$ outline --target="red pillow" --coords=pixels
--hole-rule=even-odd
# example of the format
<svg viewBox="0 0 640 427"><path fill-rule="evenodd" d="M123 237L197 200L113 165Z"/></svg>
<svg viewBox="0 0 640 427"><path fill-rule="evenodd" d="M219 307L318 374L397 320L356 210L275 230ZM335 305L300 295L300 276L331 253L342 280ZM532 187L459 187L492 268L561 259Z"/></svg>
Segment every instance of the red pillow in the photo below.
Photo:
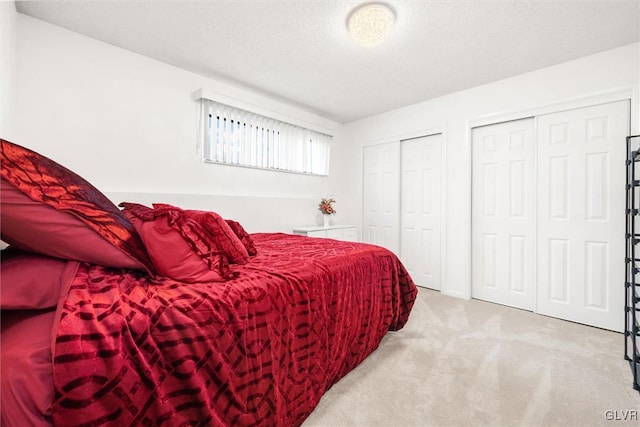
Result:
<svg viewBox="0 0 640 427"><path fill-rule="evenodd" d="M56 307L60 296L61 291L65 289L75 276L79 263L75 261L52 258L47 256L8 249L2 251L1 272L0 309L5 310L44 309Z"/></svg>
<svg viewBox="0 0 640 427"><path fill-rule="evenodd" d="M0 215L2 240L14 247L63 259L73 259L93 264L115 267L134 268L143 268L142 264L134 258L119 250L77 218L64 212L59 211L49 205L34 201L26 195L3 179L1 179L1 210Z"/></svg>
<svg viewBox="0 0 640 427"><path fill-rule="evenodd" d="M257 249L256 249L253 241L250 236L245 230L240 223L232 220L226 220L226 222L230 227L243 244L245 247L249 256L253 256L257 255Z"/></svg>
<svg viewBox="0 0 640 427"><path fill-rule="evenodd" d="M171 209L156 204L154 209L134 203L120 203L124 208L124 214L130 219L144 243L157 273L163 276L187 283L208 282L217 282L224 281L232 277L226 257L209 241L205 232L197 222L185 216L177 209Z"/></svg>
<svg viewBox="0 0 640 427"><path fill-rule="evenodd" d="M1 314L1 333L2 345L0 349L0 393L2 408L0 412L0 426L46 426L52 424L50 413L54 395L52 351L52 330L57 310L38 311L28 310L7 311L3 310Z"/></svg>
<svg viewBox="0 0 640 427"><path fill-rule="evenodd" d="M152 268L142 243L133 226L114 204L87 181L55 162L30 150L1 139L0 159L3 163L0 172L2 179L0 217L2 224L0 232L2 240L16 247L53 256L106 266L132 268Z"/></svg>
<svg viewBox="0 0 640 427"><path fill-rule="evenodd" d="M241 241L233 230L225 220L218 214L214 212L187 210L185 214L198 222L209 235L212 240L221 251L225 253L230 263L241 264L246 264L250 258L247 250Z"/></svg>

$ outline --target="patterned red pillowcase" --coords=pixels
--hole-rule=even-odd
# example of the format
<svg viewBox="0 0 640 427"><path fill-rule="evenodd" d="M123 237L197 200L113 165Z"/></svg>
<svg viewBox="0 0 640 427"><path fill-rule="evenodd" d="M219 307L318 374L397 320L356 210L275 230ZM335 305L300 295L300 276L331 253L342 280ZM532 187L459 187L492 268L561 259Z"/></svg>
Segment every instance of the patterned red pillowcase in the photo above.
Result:
<svg viewBox="0 0 640 427"><path fill-rule="evenodd" d="M229 264L225 255L210 239L208 235L198 223L187 216L178 208L167 205L154 205L154 209L134 203L121 203L120 206L124 207L124 213L131 221L141 237L157 272L161 275L186 283L213 282L225 281L235 276L229 269Z"/></svg>
<svg viewBox="0 0 640 427"><path fill-rule="evenodd" d="M253 256L257 255L257 250L253 241L250 236L245 230L239 222L231 220L226 220L226 222L231 228L237 237L238 237L245 247L249 255L249 256Z"/></svg>
<svg viewBox="0 0 640 427"><path fill-rule="evenodd" d="M167 204L153 204L154 208L159 209L166 209L173 210L180 213L197 222L204 229L212 243L227 256L229 262L235 264L247 264L249 257L247 250L231 228L219 214L209 211L186 210Z"/></svg>
<svg viewBox="0 0 640 427"><path fill-rule="evenodd" d="M246 264L249 259L249 255L247 249L227 222L218 214L214 212L205 211L188 210L184 213L199 223L209 234L211 239L214 241L218 248L226 254L230 263L239 264Z"/></svg>
<svg viewBox="0 0 640 427"><path fill-rule="evenodd" d="M151 269L151 263L142 243L133 226L110 200L83 178L50 159L30 150L0 138L0 151L2 186L1 213L2 227L1 232L2 240L19 248L52 256L112 267L137 268Z"/></svg>

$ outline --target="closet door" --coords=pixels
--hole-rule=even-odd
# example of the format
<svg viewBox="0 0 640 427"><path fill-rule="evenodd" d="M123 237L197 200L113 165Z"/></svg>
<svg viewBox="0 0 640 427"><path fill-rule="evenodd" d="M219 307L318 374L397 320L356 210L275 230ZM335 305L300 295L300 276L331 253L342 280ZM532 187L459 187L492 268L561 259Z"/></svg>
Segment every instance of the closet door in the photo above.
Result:
<svg viewBox="0 0 640 427"><path fill-rule="evenodd" d="M541 116L538 120L539 197L538 202L538 264L537 309L539 313L622 332L624 299L625 195L625 138L629 129L628 101L617 102Z"/></svg>
<svg viewBox="0 0 640 427"><path fill-rule="evenodd" d="M416 284L437 290L441 289L440 272L441 244L440 240L441 218L441 182L442 178L441 157L441 134L401 141L401 259Z"/></svg>
<svg viewBox="0 0 640 427"><path fill-rule="evenodd" d="M535 193L535 168L534 119L530 118L472 129L473 172L472 191L472 297L488 301L533 311L536 274L535 253Z"/></svg>
<svg viewBox="0 0 640 427"><path fill-rule="evenodd" d="M399 256L399 243L400 157L400 141L365 147L363 151L363 178L364 182L363 197L363 241L385 247Z"/></svg>

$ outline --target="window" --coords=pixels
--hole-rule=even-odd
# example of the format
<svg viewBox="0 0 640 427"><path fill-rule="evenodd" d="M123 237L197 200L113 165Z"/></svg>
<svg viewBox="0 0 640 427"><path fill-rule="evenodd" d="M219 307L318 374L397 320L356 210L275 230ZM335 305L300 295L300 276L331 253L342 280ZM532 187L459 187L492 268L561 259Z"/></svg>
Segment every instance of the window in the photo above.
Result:
<svg viewBox="0 0 640 427"><path fill-rule="evenodd" d="M213 101L201 99L203 104L204 136L204 151L205 161L233 165L325 176L329 173L330 144L331 136Z"/></svg>

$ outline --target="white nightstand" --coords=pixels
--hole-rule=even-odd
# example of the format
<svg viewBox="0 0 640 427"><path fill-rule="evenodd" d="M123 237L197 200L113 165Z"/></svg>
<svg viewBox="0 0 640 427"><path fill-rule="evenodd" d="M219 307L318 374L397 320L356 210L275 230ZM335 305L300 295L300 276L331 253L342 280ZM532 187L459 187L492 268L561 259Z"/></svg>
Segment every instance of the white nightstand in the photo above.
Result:
<svg viewBox="0 0 640 427"><path fill-rule="evenodd" d="M319 226L305 227L300 227L293 229L293 233L310 237L328 238L347 241L357 242L359 241L358 234L358 230L357 226L349 225L332 225L328 227Z"/></svg>

